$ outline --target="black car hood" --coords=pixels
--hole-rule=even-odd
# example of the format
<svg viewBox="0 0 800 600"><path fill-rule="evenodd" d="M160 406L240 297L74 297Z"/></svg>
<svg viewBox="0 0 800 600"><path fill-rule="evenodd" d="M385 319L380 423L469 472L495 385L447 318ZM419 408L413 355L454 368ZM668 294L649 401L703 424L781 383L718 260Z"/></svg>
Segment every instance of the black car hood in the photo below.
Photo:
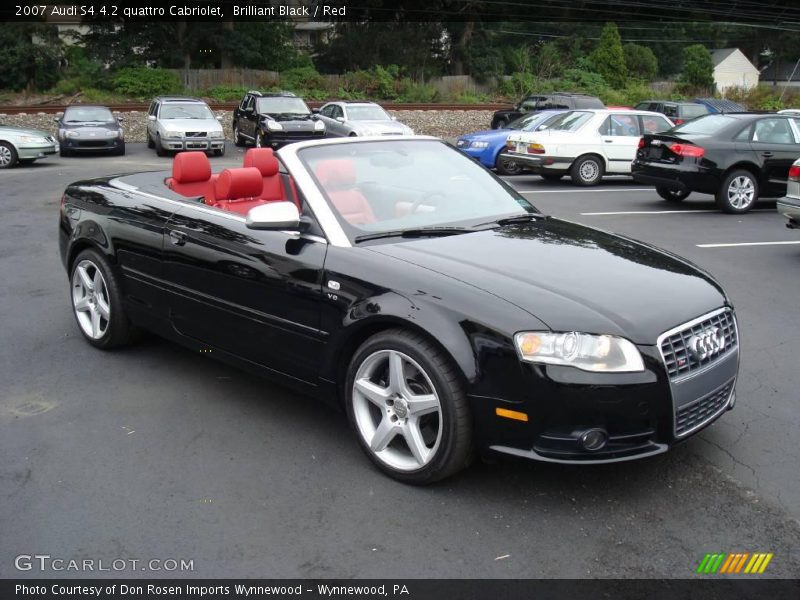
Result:
<svg viewBox="0 0 800 600"><path fill-rule="evenodd" d="M260 116L269 119L284 123L287 122L307 122L312 121L312 113L307 114L291 113L260 113Z"/></svg>
<svg viewBox="0 0 800 600"><path fill-rule="evenodd" d="M708 275L683 259L639 242L565 221L549 218L531 223L466 234L369 246L369 250L414 264L484 290L525 310L556 331L579 331L620 335L640 344L654 344L659 334L686 321L726 304L726 298L720 286Z"/></svg>

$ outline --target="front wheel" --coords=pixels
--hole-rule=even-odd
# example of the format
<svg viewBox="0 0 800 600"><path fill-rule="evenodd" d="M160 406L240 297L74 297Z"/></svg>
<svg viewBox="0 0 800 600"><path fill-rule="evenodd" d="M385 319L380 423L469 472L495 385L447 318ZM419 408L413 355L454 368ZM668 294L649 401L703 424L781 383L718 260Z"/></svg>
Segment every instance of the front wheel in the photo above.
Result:
<svg viewBox="0 0 800 600"><path fill-rule="evenodd" d="M716 202L719 208L724 212L732 214L740 214L749 211L758 199L759 187L757 179L750 171L742 170L735 170L726 176L721 185L716 195Z"/></svg>
<svg viewBox="0 0 800 600"><path fill-rule="evenodd" d="M602 177L604 168L602 161L598 156L592 155L579 157L573 164L570 170L571 178L574 184L582 186L593 186L598 184Z"/></svg>
<svg viewBox="0 0 800 600"><path fill-rule="evenodd" d="M503 175L518 175L523 171L522 167L515 161L513 159L505 158L501 155L498 155L495 165L497 172Z"/></svg>
<svg viewBox="0 0 800 600"><path fill-rule="evenodd" d="M260 148L264 147L265 142L264 141L263 133L261 131L257 131L255 139L255 147Z"/></svg>
<svg viewBox="0 0 800 600"><path fill-rule="evenodd" d="M149 131L147 132L146 133L146 138L147 148L152 149L154 148L154 143L150 135Z"/></svg>
<svg viewBox="0 0 800 600"><path fill-rule="evenodd" d="M160 134L156 134L156 138L154 143L157 156L162 157L167 155L167 151L163 148L160 137Z"/></svg>
<svg viewBox="0 0 800 600"><path fill-rule="evenodd" d="M456 369L446 355L425 337L402 329L394 329L377 334L367 340L357 351L350 362L345 387L345 398L348 417L363 450L374 464L392 478L411 484L428 484L449 476L466 467L472 456L472 429L470 413L464 389Z"/></svg>
<svg viewBox="0 0 800 600"><path fill-rule="evenodd" d="M221 157L219 156L224 156L225 152L225 147L223 144L223 147L219 149L215 149L213 152L214 156Z"/></svg>
<svg viewBox="0 0 800 600"><path fill-rule="evenodd" d="M115 154L118 156L124 156L126 153L126 148L124 143L116 150Z"/></svg>
<svg viewBox="0 0 800 600"><path fill-rule="evenodd" d="M11 144L4 142L0 142L0 169L10 168L16 164L18 157L16 150Z"/></svg>
<svg viewBox="0 0 800 600"><path fill-rule="evenodd" d="M687 190L679 190L660 187L656 187L656 191L659 196L665 200L672 202L681 202L689 196L691 192Z"/></svg>
<svg viewBox="0 0 800 600"><path fill-rule="evenodd" d="M71 297L74 314L80 330L86 340L95 347L109 349L127 344L133 339L134 330L123 310L121 289L109 263L96 250L88 249L80 253L73 262L70 275L71 287Z"/></svg>
<svg viewBox="0 0 800 600"><path fill-rule="evenodd" d="M239 130L238 123L235 123L233 127L233 136L234 146L241 147L245 145L245 142Z"/></svg>

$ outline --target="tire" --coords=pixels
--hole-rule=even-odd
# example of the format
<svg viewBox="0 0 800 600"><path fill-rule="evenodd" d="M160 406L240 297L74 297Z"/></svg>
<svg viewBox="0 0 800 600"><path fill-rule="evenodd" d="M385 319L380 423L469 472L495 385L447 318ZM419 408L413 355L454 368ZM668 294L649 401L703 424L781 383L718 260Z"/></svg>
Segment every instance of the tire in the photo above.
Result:
<svg viewBox="0 0 800 600"><path fill-rule="evenodd" d="M540 174L543 180L550 182L555 182L559 181L563 178L563 174L546 173L544 174Z"/></svg>
<svg viewBox="0 0 800 600"><path fill-rule="evenodd" d="M60 157L68 157L72 154L70 150L62 146L63 147L60 147L59 153Z"/></svg>
<svg viewBox="0 0 800 600"><path fill-rule="evenodd" d="M260 130L256 132L255 141L255 147L259 148L264 147L264 138L263 134Z"/></svg>
<svg viewBox="0 0 800 600"><path fill-rule="evenodd" d="M501 118L495 124L493 128L496 129L503 129L508 123L507 119Z"/></svg>
<svg viewBox="0 0 800 600"><path fill-rule="evenodd" d="M238 124L234 122L233 129L233 136L234 146L241 147L245 146L245 142L241 135L239 131Z"/></svg>
<svg viewBox="0 0 800 600"><path fill-rule="evenodd" d="M741 214L749 211L755 204L758 199L759 191L758 179L749 171L741 169L730 172L724 179L716 195L716 203L723 212L731 214Z"/></svg>
<svg viewBox="0 0 800 600"><path fill-rule="evenodd" d="M87 249L78 254L70 268L70 294L74 315L80 331L88 343L100 349L111 349L129 344L135 338L135 331L124 312L121 291L117 278L108 262L100 253L92 249Z"/></svg>
<svg viewBox="0 0 800 600"><path fill-rule="evenodd" d="M355 132L350 132L348 135L348 137L357 137L357 133Z"/></svg>
<svg viewBox="0 0 800 600"><path fill-rule="evenodd" d="M387 475L401 482L419 485L429 484L447 477L468 466L473 456L473 437L471 417L465 391L457 370L448 357L427 338L403 329L393 329L376 334L363 343L353 356L348 369L344 392L347 414L360 445L372 462ZM400 370L390 370L389 363L403 365ZM403 372L403 378L392 376L392 372Z"/></svg>
<svg viewBox="0 0 800 600"><path fill-rule="evenodd" d="M677 190L666 188L660 187L656 187L656 191L659 196L665 200L672 202L680 202L687 198L691 192L686 190Z"/></svg>
<svg viewBox="0 0 800 600"><path fill-rule="evenodd" d="M570 170L570 175L573 183L577 185L586 187L597 185L602 178L604 170L603 161L598 155L584 155L575 160Z"/></svg>
<svg viewBox="0 0 800 600"><path fill-rule="evenodd" d="M224 146L220 149L215 149L213 152L214 156L219 157L224 156L225 154L225 146L223 145Z"/></svg>
<svg viewBox="0 0 800 600"><path fill-rule="evenodd" d="M155 145L155 149L157 156L162 157L167 156L167 152L162 146L160 138L160 134L157 134L156 139L154 145Z"/></svg>
<svg viewBox="0 0 800 600"><path fill-rule="evenodd" d="M17 163L18 158L18 154L14 146L6 142L0 142L0 169L11 168Z"/></svg>
<svg viewBox="0 0 800 600"><path fill-rule="evenodd" d="M124 143L121 147L116 150L115 155L120 156L124 156L126 153L126 148Z"/></svg>
<svg viewBox="0 0 800 600"><path fill-rule="evenodd" d="M523 168L517 162L512 159L503 158L501 154L498 154L495 164L495 168L499 174L509 176L518 175L523 172Z"/></svg>
<svg viewBox="0 0 800 600"><path fill-rule="evenodd" d="M153 149L155 145L148 131L146 134L146 138L147 146L148 149Z"/></svg>

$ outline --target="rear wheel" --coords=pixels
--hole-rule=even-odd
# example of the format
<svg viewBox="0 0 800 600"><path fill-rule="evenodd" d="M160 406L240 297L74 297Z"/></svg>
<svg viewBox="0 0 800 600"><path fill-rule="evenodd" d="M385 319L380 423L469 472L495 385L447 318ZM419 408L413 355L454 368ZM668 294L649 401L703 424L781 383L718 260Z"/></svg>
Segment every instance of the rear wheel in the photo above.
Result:
<svg viewBox="0 0 800 600"><path fill-rule="evenodd" d="M507 119L501 118L495 124L495 128L497 129L501 129L505 128L508 123Z"/></svg>
<svg viewBox="0 0 800 600"><path fill-rule="evenodd" d="M86 340L95 347L109 349L127 344L134 338L134 330L124 312L120 287L109 263L96 250L88 249L80 253L74 261L71 270L71 297L74 314L80 330Z"/></svg>
<svg viewBox="0 0 800 600"><path fill-rule="evenodd" d="M0 169L9 168L16 164L18 157L16 150L12 145L6 142L0 142Z"/></svg>
<svg viewBox="0 0 800 600"><path fill-rule="evenodd" d="M523 170L519 163L511 159L504 157L501 153L497 157L495 165L497 172L503 175L519 175Z"/></svg>
<svg viewBox="0 0 800 600"><path fill-rule="evenodd" d="M358 350L350 362L345 387L347 413L362 448L373 463L389 476L406 483L427 484L447 477L466 467L472 456L472 425L466 395L456 369L446 355L425 337L402 329L396 329L380 333L368 339Z"/></svg>
<svg viewBox="0 0 800 600"><path fill-rule="evenodd" d="M758 199L759 189L757 178L750 171L742 170L735 170L728 174L723 181L721 186L716 195L716 201L719 208L724 212L732 214L740 214L749 211Z"/></svg>
<svg viewBox="0 0 800 600"><path fill-rule="evenodd" d="M691 192L687 190L678 190L660 187L656 187L657 194L665 200L672 202L680 202L689 196Z"/></svg>
<svg viewBox="0 0 800 600"><path fill-rule="evenodd" d="M585 186L593 186L598 184L602 177L604 169L602 159L595 155L588 155L577 158L570 170L571 179L576 185Z"/></svg>

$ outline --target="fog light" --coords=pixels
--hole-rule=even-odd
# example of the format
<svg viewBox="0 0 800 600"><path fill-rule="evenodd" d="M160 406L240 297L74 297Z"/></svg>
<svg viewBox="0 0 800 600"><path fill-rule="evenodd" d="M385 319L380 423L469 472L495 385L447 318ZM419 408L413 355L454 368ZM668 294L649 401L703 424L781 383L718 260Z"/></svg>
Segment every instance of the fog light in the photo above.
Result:
<svg viewBox="0 0 800 600"><path fill-rule="evenodd" d="M594 451L602 449L607 443L608 436L605 430L601 429L591 429L582 433L579 438L579 442L583 450Z"/></svg>

